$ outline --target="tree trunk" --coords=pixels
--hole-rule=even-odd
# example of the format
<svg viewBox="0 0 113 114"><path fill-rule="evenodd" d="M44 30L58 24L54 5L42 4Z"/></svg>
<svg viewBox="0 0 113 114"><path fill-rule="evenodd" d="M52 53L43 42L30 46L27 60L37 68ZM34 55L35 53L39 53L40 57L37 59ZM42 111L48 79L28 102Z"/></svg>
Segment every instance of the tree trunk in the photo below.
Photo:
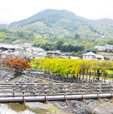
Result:
<svg viewBox="0 0 113 114"><path fill-rule="evenodd" d="M87 68L86 77L86 83L87 81L88 74L88 70Z"/></svg>
<svg viewBox="0 0 113 114"><path fill-rule="evenodd" d="M112 84L113 82L113 74L112 76Z"/></svg>
<svg viewBox="0 0 113 114"><path fill-rule="evenodd" d="M80 69L79 81L80 81L81 77L81 71Z"/></svg>
<svg viewBox="0 0 113 114"><path fill-rule="evenodd" d="M104 84L105 82L106 76L104 74Z"/></svg>
<svg viewBox="0 0 113 114"><path fill-rule="evenodd" d="M95 83L95 69L94 72L94 80L93 80Z"/></svg>
<svg viewBox="0 0 113 114"><path fill-rule="evenodd" d="M84 79L84 72L85 70L83 68L83 75L82 82Z"/></svg>
<svg viewBox="0 0 113 114"><path fill-rule="evenodd" d="M83 84L84 78L84 70L83 68L83 73L82 82Z"/></svg>
<svg viewBox="0 0 113 114"><path fill-rule="evenodd" d="M68 80L68 76L67 74L67 78Z"/></svg>
<svg viewBox="0 0 113 114"><path fill-rule="evenodd" d="M97 70L97 79L98 81L101 73L99 71L101 70Z"/></svg>
<svg viewBox="0 0 113 114"><path fill-rule="evenodd" d="M89 84L90 82L91 74L91 70L90 72L89 79Z"/></svg>
<svg viewBox="0 0 113 114"><path fill-rule="evenodd" d="M102 78L101 82L103 83L103 77L104 79L103 73L102 71Z"/></svg>
<svg viewBox="0 0 113 114"><path fill-rule="evenodd" d="M38 64L37 66L37 72L38 70Z"/></svg>

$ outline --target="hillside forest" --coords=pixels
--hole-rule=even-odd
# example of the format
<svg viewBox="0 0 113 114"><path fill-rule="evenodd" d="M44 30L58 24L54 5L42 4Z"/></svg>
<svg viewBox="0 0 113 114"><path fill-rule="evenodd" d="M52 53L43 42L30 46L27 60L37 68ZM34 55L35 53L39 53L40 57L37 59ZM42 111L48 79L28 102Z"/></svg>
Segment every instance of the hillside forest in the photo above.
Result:
<svg viewBox="0 0 113 114"><path fill-rule="evenodd" d="M90 20L76 15L72 12L65 10L60 10L49 9L42 11L26 19L16 22L14 22L8 25L6 24L0 24L0 43L9 43L13 44L28 43L32 43L33 46L41 47L46 50L60 50L64 52L79 52L88 51L92 50L95 51L94 48L95 45L101 45L103 46L107 44L113 45L113 20L111 19L110 19Z"/></svg>

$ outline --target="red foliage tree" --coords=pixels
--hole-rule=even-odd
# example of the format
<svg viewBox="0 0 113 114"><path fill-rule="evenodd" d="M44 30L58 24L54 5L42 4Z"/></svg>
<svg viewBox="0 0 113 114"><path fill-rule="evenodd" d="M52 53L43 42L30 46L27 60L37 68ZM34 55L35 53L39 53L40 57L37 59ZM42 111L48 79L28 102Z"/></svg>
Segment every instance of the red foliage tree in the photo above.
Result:
<svg viewBox="0 0 113 114"><path fill-rule="evenodd" d="M22 73L22 71L28 68L31 68L29 64L28 65L28 61L20 59L18 59L17 57L12 59L10 58L9 58L5 60L5 64L15 70L16 73Z"/></svg>

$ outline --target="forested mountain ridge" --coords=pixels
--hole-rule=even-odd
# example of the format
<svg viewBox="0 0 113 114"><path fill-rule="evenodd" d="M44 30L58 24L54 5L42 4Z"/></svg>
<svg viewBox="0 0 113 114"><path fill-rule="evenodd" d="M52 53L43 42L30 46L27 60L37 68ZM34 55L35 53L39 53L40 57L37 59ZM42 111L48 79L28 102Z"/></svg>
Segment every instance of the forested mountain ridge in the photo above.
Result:
<svg viewBox="0 0 113 114"><path fill-rule="evenodd" d="M67 10L58 10L52 9L49 9L42 11L26 19L16 22L14 22L8 25L7 27L10 28L17 28L22 27L26 25L32 24L36 22L42 22L48 26L52 26L52 24L54 24L63 19L67 20L76 25L82 24L86 24L94 26L99 26L103 24L111 26L113 26L113 20L111 19L105 18L97 20L92 20L77 16L72 12Z"/></svg>
<svg viewBox="0 0 113 114"><path fill-rule="evenodd" d="M106 39L111 38L113 37L113 20L105 18L106 19L93 20L87 19L76 15L72 12L71 11L63 10L48 9L43 11L42 11L26 19L16 22L14 22L8 25L1 25L0 23L0 28L6 27L6 28L10 30L23 31L28 33L29 32L33 34L35 39L36 38L41 37L48 41L50 41L54 42L59 40L63 40L65 42L70 43L74 43L83 41L83 40L91 42L96 42L100 41L102 36L104 36ZM74 36L78 33L80 37L78 39ZM74 40L76 41L73 41Z"/></svg>

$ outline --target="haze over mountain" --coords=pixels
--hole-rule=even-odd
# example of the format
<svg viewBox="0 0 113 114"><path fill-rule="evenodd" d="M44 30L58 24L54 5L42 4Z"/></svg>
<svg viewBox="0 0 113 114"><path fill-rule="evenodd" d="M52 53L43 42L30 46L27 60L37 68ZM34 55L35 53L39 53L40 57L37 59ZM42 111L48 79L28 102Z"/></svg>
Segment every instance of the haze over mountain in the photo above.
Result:
<svg viewBox="0 0 113 114"><path fill-rule="evenodd" d="M29 31L35 33L35 37L38 37L37 34L39 35L39 34L43 36L45 38L49 40L50 40L51 36L57 35L58 36L66 36L64 35L74 36L76 33L80 35L81 38L87 40L88 37L92 41L95 39L99 38L103 35L107 35L109 37L113 37L113 20L111 19L106 18L97 20L91 20L81 17L80 17L76 15L72 12L67 10L62 10L48 9L43 11L42 11L26 19L16 22L14 22L8 25L0 25L1 28L4 27L11 30L16 30Z"/></svg>

